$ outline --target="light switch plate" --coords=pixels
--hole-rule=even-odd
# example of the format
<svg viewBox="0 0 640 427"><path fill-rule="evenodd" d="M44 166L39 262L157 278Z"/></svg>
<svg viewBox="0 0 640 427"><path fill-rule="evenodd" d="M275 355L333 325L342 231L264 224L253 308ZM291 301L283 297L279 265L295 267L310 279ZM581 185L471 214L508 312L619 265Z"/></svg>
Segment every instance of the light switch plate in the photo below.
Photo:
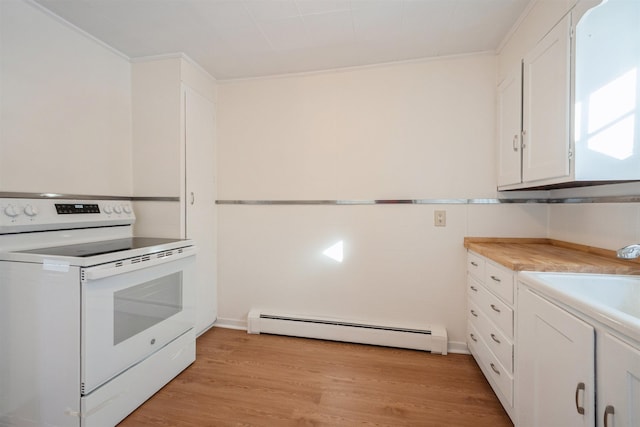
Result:
<svg viewBox="0 0 640 427"><path fill-rule="evenodd" d="M434 226L441 227L445 227L446 225L446 211L444 210L435 210L434 213Z"/></svg>

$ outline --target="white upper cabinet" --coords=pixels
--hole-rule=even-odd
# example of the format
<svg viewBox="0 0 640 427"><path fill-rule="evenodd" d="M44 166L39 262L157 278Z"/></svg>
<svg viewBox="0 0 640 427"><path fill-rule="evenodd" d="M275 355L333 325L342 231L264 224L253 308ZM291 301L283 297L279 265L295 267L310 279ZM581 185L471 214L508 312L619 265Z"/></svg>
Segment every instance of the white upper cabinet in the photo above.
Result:
<svg viewBox="0 0 640 427"><path fill-rule="evenodd" d="M599 0L581 0L547 32L537 31L545 35L532 45L521 43L521 84L518 88L518 70L506 74L498 88L498 190L562 187L620 181L640 180L640 133L637 129L640 121L638 70L640 63L640 37L637 29L640 25L640 2L627 0L609 0L600 4ZM535 25L530 22L522 27L530 32Z"/></svg>
<svg viewBox="0 0 640 427"><path fill-rule="evenodd" d="M521 136L522 114L522 104L521 100L522 88L522 70L519 64L504 80L498 87L498 136L499 140L498 157L499 155L498 163L499 167L498 174L498 185L501 186L522 183L522 177L521 167L522 157Z"/></svg>
<svg viewBox="0 0 640 427"><path fill-rule="evenodd" d="M522 137L522 176L523 182L532 182L545 179L569 176L570 124L570 58L571 14L568 14L523 58L523 87L522 108L523 114Z"/></svg>

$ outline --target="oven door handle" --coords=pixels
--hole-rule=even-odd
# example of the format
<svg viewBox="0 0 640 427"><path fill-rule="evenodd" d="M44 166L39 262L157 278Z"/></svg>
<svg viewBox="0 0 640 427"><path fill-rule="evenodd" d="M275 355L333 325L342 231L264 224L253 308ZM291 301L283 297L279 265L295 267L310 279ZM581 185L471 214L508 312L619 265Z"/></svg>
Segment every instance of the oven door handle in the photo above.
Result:
<svg viewBox="0 0 640 427"><path fill-rule="evenodd" d="M196 254L196 247L184 247L178 252L177 250L167 251L160 253L145 255L125 260L88 268L82 270L82 282L100 279L160 265L172 262L192 256ZM167 255L166 252L172 252L172 255Z"/></svg>

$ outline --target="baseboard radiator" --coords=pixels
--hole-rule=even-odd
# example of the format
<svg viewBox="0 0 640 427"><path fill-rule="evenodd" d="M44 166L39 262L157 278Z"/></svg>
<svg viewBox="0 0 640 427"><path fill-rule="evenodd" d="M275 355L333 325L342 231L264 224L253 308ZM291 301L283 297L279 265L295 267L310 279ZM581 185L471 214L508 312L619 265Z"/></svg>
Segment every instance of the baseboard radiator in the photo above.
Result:
<svg viewBox="0 0 640 427"><path fill-rule="evenodd" d="M448 342L446 329L442 326L434 325L424 329L418 329L368 324L328 318L309 317L298 315L275 313L254 309L249 312L248 319L248 333L253 334L263 333L348 342L403 348L428 351L446 355Z"/></svg>

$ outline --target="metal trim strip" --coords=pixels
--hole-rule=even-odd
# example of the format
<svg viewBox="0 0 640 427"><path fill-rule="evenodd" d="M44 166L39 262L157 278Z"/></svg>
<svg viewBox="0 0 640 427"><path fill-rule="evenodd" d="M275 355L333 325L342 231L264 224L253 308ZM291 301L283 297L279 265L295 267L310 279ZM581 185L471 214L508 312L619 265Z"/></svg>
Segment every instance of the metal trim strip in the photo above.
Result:
<svg viewBox="0 0 640 427"><path fill-rule="evenodd" d="M134 201L145 201L166 202L180 202L180 197L160 196L156 197L152 196L147 197L139 196L133 196L135 197L130 197L129 200Z"/></svg>
<svg viewBox="0 0 640 427"><path fill-rule="evenodd" d="M222 205L272 205L286 205L290 206L311 205L383 205L408 204L424 205L439 204L489 204L512 203L546 203L546 199L379 199L375 200L217 200L215 204Z"/></svg>
<svg viewBox="0 0 640 427"><path fill-rule="evenodd" d="M167 197L163 196L157 197L116 196L70 194L52 193L41 193L19 192L0 192L0 198L29 199L57 199L80 200L116 200L139 201L152 201L175 202L180 202L180 197Z"/></svg>
<svg viewBox="0 0 640 427"><path fill-rule="evenodd" d="M495 198L453 199L387 199L365 200L217 200L215 204L222 205L230 205L283 206L326 205L377 205L410 204L426 205L441 204L552 204L601 203L640 203L640 196L605 196L603 197L577 197L555 198L513 198L509 199Z"/></svg>
<svg viewBox="0 0 640 427"><path fill-rule="evenodd" d="M74 194L48 193L11 192L0 192L0 198L32 199L58 199L81 200L131 200L131 197L125 196L86 195Z"/></svg>
<svg viewBox="0 0 640 427"><path fill-rule="evenodd" d="M351 199L321 200L292 199L288 200L216 200L217 205L283 205L287 206L306 205L384 205L407 204L429 205L438 204L569 204L592 203L640 203L640 195L622 196L576 197L544 198L482 198L402 199L379 199L363 200ZM176 196L113 196L46 193L12 192L0 192L0 198L51 199L90 200L123 200L145 202L179 202L180 198Z"/></svg>
<svg viewBox="0 0 640 427"><path fill-rule="evenodd" d="M576 197L554 198L549 198L547 202L551 204L561 203L640 203L640 196L601 196L599 197Z"/></svg>

